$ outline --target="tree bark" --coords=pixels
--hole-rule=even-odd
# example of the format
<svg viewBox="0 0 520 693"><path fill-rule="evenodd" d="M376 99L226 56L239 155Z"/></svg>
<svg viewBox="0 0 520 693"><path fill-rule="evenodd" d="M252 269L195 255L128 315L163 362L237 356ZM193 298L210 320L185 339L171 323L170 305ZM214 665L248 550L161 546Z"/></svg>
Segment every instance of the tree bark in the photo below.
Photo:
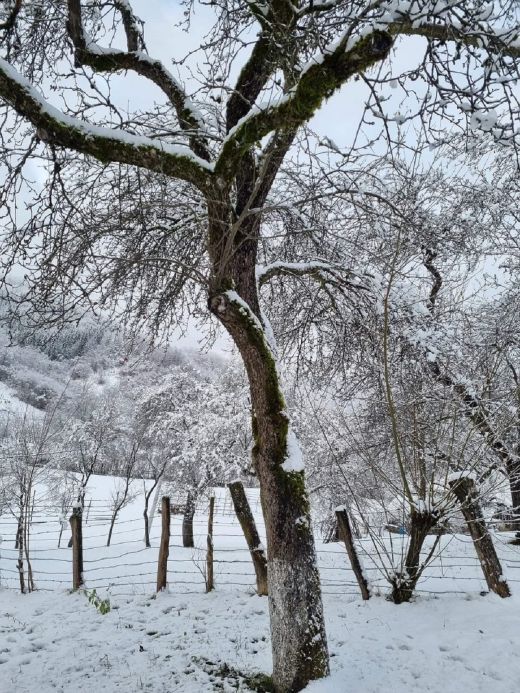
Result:
<svg viewBox="0 0 520 693"><path fill-rule="evenodd" d="M517 532L517 537L520 537L520 461L513 461L508 465L507 469L511 495L513 520L512 529Z"/></svg>
<svg viewBox="0 0 520 693"><path fill-rule="evenodd" d="M347 510L344 508L336 511L336 516L340 536L344 543L350 560L351 566L359 586L363 600L368 600L370 597L370 588L367 580L364 574L354 542Z"/></svg>
<svg viewBox="0 0 520 693"><path fill-rule="evenodd" d="M143 512L144 524L144 537L145 545L146 549L151 547L149 522L148 509L149 508L145 507Z"/></svg>
<svg viewBox="0 0 520 693"><path fill-rule="evenodd" d="M326 676L329 672L329 662L321 596L321 589L313 535L311 528L310 506L305 486L304 470L284 464L292 459L289 441L290 427L275 361L260 320L254 269L250 270L250 263L242 256L245 267L242 278L246 287L238 294L231 290L214 293L209 300L210 308L223 324L232 337L240 352L248 375L253 413L252 423L255 442L252 453L254 466L259 479L261 500L266 529L268 562L269 602L273 659L273 682L276 691L286 693L300 691L312 680Z"/></svg>
<svg viewBox="0 0 520 693"><path fill-rule="evenodd" d="M107 547L109 547L111 543L111 540L116 519L117 518L118 510L114 510L111 518L108 536L107 539Z"/></svg>
<svg viewBox="0 0 520 693"><path fill-rule="evenodd" d="M412 510L410 514L410 537L403 571L396 574L392 582L391 600L396 604L410 601L421 574L420 561L421 551L427 536L430 531L436 523L437 519L433 514L426 512L420 512L416 510Z"/></svg>
<svg viewBox="0 0 520 693"><path fill-rule="evenodd" d="M242 529L250 552L254 567L256 576L257 592L258 596L266 596L268 592L267 569L267 562L264 549L261 544L255 521L243 485L241 481L234 481L228 485L236 514Z"/></svg>
<svg viewBox="0 0 520 693"><path fill-rule="evenodd" d="M504 598L511 595L508 584L503 575L502 568L480 506L477 487L474 480L469 477L462 477L449 481L449 486L460 503L462 512L466 521L489 589Z"/></svg>
<svg viewBox="0 0 520 693"><path fill-rule="evenodd" d="M183 516L182 530L183 546L186 548L190 548L194 547L194 539L193 524L196 504L195 503L195 497L191 490L187 494L186 504Z"/></svg>

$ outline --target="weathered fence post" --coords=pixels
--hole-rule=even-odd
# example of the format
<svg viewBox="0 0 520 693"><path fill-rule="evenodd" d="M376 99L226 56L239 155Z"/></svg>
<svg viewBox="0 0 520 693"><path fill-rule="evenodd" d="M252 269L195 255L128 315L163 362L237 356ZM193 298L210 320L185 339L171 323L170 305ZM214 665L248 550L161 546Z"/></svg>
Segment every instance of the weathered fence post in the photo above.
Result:
<svg viewBox="0 0 520 693"><path fill-rule="evenodd" d="M171 514L170 497L162 497L161 515L162 523L161 536L159 552L157 578L157 593L167 588L167 566L169 553L170 531L170 520Z"/></svg>
<svg viewBox="0 0 520 693"><path fill-rule="evenodd" d="M367 580L364 574L354 542L349 519L346 507L336 508L336 515L339 533L340 538L343 540L350 560L351 566L359 586L363 600L368 600L370 597L370 588Z"/></svg>
<svg viewBox="0 0 520 693"><path fill-rule="evenodd" d="M72 514L70 518L70 522L72 534L72 552L73 574L73 589L76 590L80 588L83 583L83 554L82 531L82 508L80 504L76 504L73 508Z"/></svg>
<svg viewBox="0 0 520 693"><path fill-rule="evenodd" d="M207 537L207 546L206 569L206 592L211 592L214 588L214 577L213 554L213 523L214 511L215 497L211 495L209 502L208 530Z"/></svg>
<svg viewBox="0 0 520 693"><path fill-rule="evenodd" d="M235 512L240 524L246 540L251 556L256 574L257 594L263 596L268 595L267 562L264 549L261 543L252 512L242 482L238 480L228 484L229 489Z"/></svg>
<svg viewBox="0 0 520 693"><path fill-rule="evenodd" d="M511 596L508 584L503 576L500 562L480 506L477 487L474 479L470 476L460 476L452 475L448 480L449 487L460 503L462 513L467 524L489 589L504 598Z"/></svg>

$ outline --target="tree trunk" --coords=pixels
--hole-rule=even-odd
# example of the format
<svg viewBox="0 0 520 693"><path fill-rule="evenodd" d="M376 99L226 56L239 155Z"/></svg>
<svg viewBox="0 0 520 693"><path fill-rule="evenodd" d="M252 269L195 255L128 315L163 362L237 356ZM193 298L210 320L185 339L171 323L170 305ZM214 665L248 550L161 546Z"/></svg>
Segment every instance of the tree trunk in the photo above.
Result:
<svg viewBox="0 0 520 693"><path fill-rule="evenodd" d="M24 594L26 590L25 583L24 567L23 554L24 556L23 547L23 530L20 524L18 527L17 539L18 543L18 556L17 567L19 575L20 589L21 593Z"/></svg>
<svg viewBox="0 0 520 693"><path fill-rule="evenodd" d="M352 568L359 586L363 600L368 600L370 597L370 589L368 581L364 574L358 554L354 543L348 515L346 508L336 510L336 515L339 534L345 544Z"/></svg>
<svg viewBox="0 0 520 693"><path fill-rule="evenodd" d="M268 594L267 570L267 562L264 549L261 544L260 539L254 519L243 485L241 481L235 481L228 485L236 514L244 534L251 556L256 574L257 592L258 596L264 596Z"/></svg>
<svg viewBox="0 0 520 693"><path fill-rule="evenodd" d="M508 465L508 476L509 480L512 504L513 522L512 529L517 532L517 537L520 537L520 461L516 461Z"/></svg>
<svg viewBox="0 0 520 693"><path fill-rule="evenodd" d="M437 518L430 513L412 510L410 514L410 537L405 561L404 570L395 574L392 581L392 587L391 598L395 604L399 604L410 601L421 574L420 563L420 555L425 540L432 527L436 524Z"/></svg>
<svg viewBox="0 0 520 693"><path fill-rule="evenodd" d="M118 511L119 510L114 510L111 519L108 536L107 539L107 547L109 547L111 543L111 540L115 523L117 517Z"/></svg>
<svg viewBox="0 0 520 693"><path fill-rule="evenodd" d="M19 549L20 547L20 543L22 540L22 533L23 521L21 513L19 517L18 517L16 534L15 541L15 549Z"/></svg>
<svg viewBox="0 0 520 693"><path fill-rule="evenodd" d="M187 494L186 504L183 516L182 530L183 546L186 548L190 548L194 547L194 539L193 524L196 504L195 501L195 497L191 490Z"/></svg>
<svg viewBox="0 0 520 693"><path fill-rule="evenodd" d="M329 662L321 596L321 589L304 474L300 461L297 440L291 431L273 354L260 321L253 267L245 267L245 288L238 294L234 290L220 291L211 296L209 304L212 311L225 326L240 351L247 373L251 392L253 433L255 442L252 453L254 466L259 479L261 500L267 535L269 602L273 659L273 682L276 691L286 693L300 691L311 681L329 674Z"/></svg>
<svg viewBox="0 0 520 693"><path fill-rule="evenodd" d="M143 512L144 524L144 539L146 548L151 548L149 522L148 509L146 505Z"/></svg>
<svg viewBox="0 0 520 693"><path fill-rule="evenodd" d="M489 589L502 597L507 597L511 595L508 585L503 575L501 566L490 534L487 527L480 505L477 487L474 480L469 477L461 477L449 481L449 485L461 505L461 509L467 524Z"/></svg>

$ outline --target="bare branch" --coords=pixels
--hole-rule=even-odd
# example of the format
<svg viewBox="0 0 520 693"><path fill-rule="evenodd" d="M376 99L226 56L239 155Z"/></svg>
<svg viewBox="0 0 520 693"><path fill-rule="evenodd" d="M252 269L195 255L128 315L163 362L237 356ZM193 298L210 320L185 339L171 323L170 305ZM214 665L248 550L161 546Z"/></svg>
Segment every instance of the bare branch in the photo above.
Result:
<svg viewBox="0 0 520 693"><path fill-rule="evenodd" d="M135 136L123 131L92 125L83 120L65 115L46 101L33 86L8 63L0 57L0 95L21 115L30 121L43 141L60 146L69 148L94 157L103 162L120 162L141 167L187 181L204 190L209 182L211 165L196 155L187 147L165 143L146 137Z"/></svg>
<svg viewBox="0 0 520 693"><path fill-rule="evenodd" d="M190 134L190 144L195 154L208 161L210 157L207 144L201 135L202 121L191 104L183 88L170 72L166 69L160 61L149 57L145 52L137 50L140 42L143 48L142 36L137 32L136 19L127 0L115 3L122 14L128 46L128 52L101 47L90 37L83 26L81 4L80 0L68 0L68 14L67 29L75 48L75 57L77 65L86 65L100 72L117 72L129 69L150 80L160 88L175 108L181 128Z"/></svg>

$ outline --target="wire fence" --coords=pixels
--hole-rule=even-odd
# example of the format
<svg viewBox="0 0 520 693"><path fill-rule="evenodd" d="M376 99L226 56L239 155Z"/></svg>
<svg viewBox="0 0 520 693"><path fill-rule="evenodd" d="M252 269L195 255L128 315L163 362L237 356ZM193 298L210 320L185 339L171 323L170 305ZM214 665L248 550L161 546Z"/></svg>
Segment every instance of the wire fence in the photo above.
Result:
<svg viewBox="0 0 520 693"><path fill-rule="evenodd" d="M144 522L142 516L117 518L113 531L111 545L107 546L109 523L113 511L106 499L91 498L86 504L83 519L83 574L85 587L120 597L154 593L156 586L160 523L152 524L149 549L144 545ZM72 550L69 546L70 528L54 505L42 500L35 502L31 517L28 550L36 589L47 591L72 588ZM440 538L433 558L424 570L416 590L420 594L476 593L488 590L471 538L466 535L446 535ZM216 589L255 589L255 573L243 533L235 516L231 498L224 495L216 498L213 530L214 562ZM207 529L207 508L199 502L194 519L194 548L185 548L182 543L182 518L177 515L172 516L168 578L169 590L185 593L204 591ZM377 540L365 536L355 540L363 569L374 593L385 594L389 588L388 576L402 566L408 537L397 535L378 536ZM317 555L323 593L330 595L359 597L359 588L342 543L325 544L317 540ZM18 524L14 517L0 516L0 587L19 590L19 549L15 547ZM512 534L493 531L493 535L505 577L514 589L515 584L520 583L520 547L509 544ZM251 503L261 539L265 546L265 529L261 518L259 499ZM425 557L436 538L432 536L427 539L424 549Z"/></svg>

